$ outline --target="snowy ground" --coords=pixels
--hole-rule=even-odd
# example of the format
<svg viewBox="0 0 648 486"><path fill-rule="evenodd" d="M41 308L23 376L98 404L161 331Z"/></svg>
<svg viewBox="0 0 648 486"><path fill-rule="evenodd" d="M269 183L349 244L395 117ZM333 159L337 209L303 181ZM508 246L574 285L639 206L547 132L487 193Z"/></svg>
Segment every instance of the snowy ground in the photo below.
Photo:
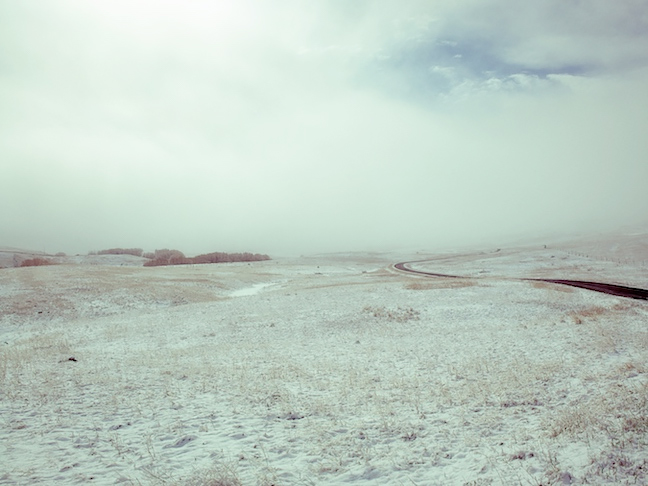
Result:
<svg viewBox="0 0 648 486"><path fill-rule="evenodd" d="M0 484L284 485L357 484L421 485L578 484L646 484L648 473L648 303L572 288L499 277L589 278L648 287L645 253L637 252L624 260L565 245L560 249L539 247L432 256L436 262L420 264L421 269L487 278L471 279L432 279L402 275L390 269L390 262L422 259L424 255L327 255L252 263L146 268L127 266L78 264L0 269Z"/></svg>

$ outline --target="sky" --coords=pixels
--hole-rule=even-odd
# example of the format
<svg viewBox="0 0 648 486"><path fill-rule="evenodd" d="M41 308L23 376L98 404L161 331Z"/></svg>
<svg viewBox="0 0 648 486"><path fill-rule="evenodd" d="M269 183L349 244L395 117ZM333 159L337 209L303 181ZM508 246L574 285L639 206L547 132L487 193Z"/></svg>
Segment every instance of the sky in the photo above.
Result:
<svg viewBox="0 0 648 486"><path fill-rule="evenodd" d="M114 247L177 248L189 255L212 251L244 251L279 254L419 248L431 250L461 245L498 245L514 239L610 230L623 225L648 224L648 0L425 0L49 0L0 2L0 245L54 252L80 253Z"/></svg>

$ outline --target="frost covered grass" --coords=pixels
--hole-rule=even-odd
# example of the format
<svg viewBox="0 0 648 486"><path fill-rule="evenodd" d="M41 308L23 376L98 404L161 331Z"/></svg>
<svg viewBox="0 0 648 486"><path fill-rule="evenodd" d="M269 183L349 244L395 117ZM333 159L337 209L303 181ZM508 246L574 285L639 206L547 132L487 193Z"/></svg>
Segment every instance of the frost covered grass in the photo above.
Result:
<svg viewBox="0 0 648 486"><path fill-rule="evenodd" d="M208 267L141 268L62 266L0 271L3 292L0 343L0 438L4 449L0 466L0 484L72 484L203 485L426 484L640 484L647 479L648 304L581 290L492 278L454 282L413 278L388 272L389 257L382 262L324 257ZM31 298L37 306L22 305Z"/></svg>

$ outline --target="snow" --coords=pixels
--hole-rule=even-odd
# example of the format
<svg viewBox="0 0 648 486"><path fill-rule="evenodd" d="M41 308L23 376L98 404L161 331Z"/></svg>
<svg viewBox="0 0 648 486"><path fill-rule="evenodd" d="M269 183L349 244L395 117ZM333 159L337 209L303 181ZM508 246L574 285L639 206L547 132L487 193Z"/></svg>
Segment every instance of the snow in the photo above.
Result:
<svg viewBox="0 0 648 486"><path fill-rule="evenodd" d="M276 284L272 283L260 283L252 286L236 290L230 293L230 296L234 297L251 296L257 294L265 288Z"/></svg>
<svg viewBox="0 0 648 486"><path fill-rule="evenodd" d="M279 485L340 484L645 484L647 477L648 303L579 289L510 278L543 275L572 279L581 272L636 284L647 281L643 267L576 255L565 248L556 261L557 248L493 249L471 255L432 255L435 261L414 266L442 273L488 276L474 279L424 278L400 274L389 267L397 261L422 259L420 255L326 255L252 263L147 268L93 265L11 268L0 272L0 324L0 484L275 484Z"/></svg>

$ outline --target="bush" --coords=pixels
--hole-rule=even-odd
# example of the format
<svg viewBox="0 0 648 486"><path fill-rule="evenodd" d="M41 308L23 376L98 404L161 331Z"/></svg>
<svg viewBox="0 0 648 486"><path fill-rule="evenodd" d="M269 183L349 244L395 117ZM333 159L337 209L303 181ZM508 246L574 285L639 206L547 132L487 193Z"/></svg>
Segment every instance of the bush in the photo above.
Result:
<svg viewBox="0 0 648 486"><path fill-rule="evenodd" d="M202 254L193 258L193 263L199 264L212 263L235 262L246 262L257 261L270 260L270 256L263 254L254 254L246 252L244 253L234 253L214 252L212 253Z"/></svg>
<svg viewBox="0 0 648 486"><path fill-rule="evenodd" d="M186 257L181 251L177 250L164 249L155 250L155 251L152 255L152 259L144 263L144 266L154 266L175 265L191 263L191 260Z"/></svg>
<svg viewBox="0 0 648 486"><path fill-rule="evenodd" d="M50 260L45 258L35 257L35 258L23 260L20 265L22 267L39 266L52 265L56 264L54 262Z"/></svg>
<svg viewBox="0 0 648 486"><path fill-rule="evenodd" d="M97 252L98 255L109 255L107 254L116 255L122 255L126 254L135 256L142 257L143 253L143 249L139 248L111 248L113 249L108 249Z"/></svg>
<svg viewBox="0 0 648 486"><path fill-rule="evenodd" d="M235 262L245 262L270 260L269 256L264 254L240 253L231 253L217 252L202 254L192 258L188 258L181 252L177 250L162 249L144 255L151 260L144 263L144 266L158 266L188 264L205 264Z"/></svg>

